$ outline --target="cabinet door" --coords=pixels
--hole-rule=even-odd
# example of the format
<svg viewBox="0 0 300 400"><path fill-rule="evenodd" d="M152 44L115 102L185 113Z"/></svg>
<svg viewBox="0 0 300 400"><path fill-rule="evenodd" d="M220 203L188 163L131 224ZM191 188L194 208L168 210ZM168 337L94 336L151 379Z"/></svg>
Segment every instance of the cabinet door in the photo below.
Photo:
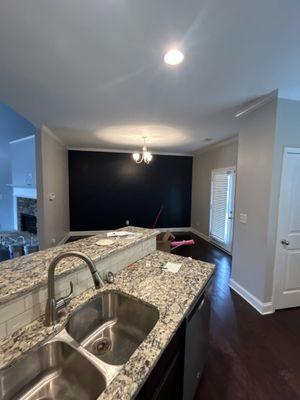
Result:
<svg viewBox="0 0 300 400"><path fill-rule="evenodd" d="M183 367L184 335L184 324L182 324L171 340L169 344L161 356L156 365L150 374L147 380L135 398L137 400L182 400Z"/></svg>
<svg viewBox="0 0 300 400"><path fill-rule="evenodd" d="M152 398L154 400L182 400L182 362L181 353L177 352L174 357L174 358L167 371L165 371L164 379L161 382L159 387L157 387Z"/></svg>
<svg viewBox="0 0 300 400"><path fill-rule="evenodd" d="M203 296L188 317L186 323L185 348L183 391L183 400L193 400L202 372L207 357L210 314L210 302L208 296Z"/></svg>

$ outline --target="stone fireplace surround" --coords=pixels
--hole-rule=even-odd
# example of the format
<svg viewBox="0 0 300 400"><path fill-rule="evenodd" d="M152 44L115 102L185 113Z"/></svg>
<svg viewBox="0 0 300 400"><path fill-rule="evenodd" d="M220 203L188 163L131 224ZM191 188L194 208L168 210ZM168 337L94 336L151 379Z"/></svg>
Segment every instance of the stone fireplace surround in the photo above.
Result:
<svg viewBox="0 0 300 400"><path fill-rule="evenodd" d="M35 188L22 188L14 187L13 190L14 214L14 229L17 231L21 231L21 214L33 215L33 216L37 217L37 196Z"/></svg>
<svg viewBox="0 0 300 400"><path fill-rule="evenodd" d="M17 215L18 231L23 231L22 226L22 214L28 215L32 216L37 217L37 201L38 200L29 198L21 197L17 197Z"/></svg>

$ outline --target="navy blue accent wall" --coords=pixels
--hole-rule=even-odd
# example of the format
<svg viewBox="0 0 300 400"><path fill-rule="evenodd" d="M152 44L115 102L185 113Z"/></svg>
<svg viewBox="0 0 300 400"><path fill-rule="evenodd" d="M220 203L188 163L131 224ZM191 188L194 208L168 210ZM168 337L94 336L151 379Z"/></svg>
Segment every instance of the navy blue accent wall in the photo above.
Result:
<svg viewBox="0 0 300 400"><path fill-rule="evenodd" d="M182 156L174 156L154 155L152 161L149 165L141 164L137 165L133 160L131 154L125 153L91 152L87 151L69 151L70 218L70 227L72 231L114 229L125 225L125 221L129 220L131 225L146 227L151 227L161 206L164 207L160 218L156 227L190 227L192 171L192 157Z"/></svg>

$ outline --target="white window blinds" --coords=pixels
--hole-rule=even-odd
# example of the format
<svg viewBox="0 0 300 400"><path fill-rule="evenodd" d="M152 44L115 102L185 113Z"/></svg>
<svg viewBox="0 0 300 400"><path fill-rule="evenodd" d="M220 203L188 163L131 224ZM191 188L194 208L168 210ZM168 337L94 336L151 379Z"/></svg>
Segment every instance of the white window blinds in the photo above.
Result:
<svg viewBox="0 0 300 400"><path fill-rule="evenodd" d="M229 187L229 183L230 175L226 171L215 171L212 176L211 199L211 215L210 230L210 234L213 238L222 243L226 243L227 236L228 214Z"/></svg>

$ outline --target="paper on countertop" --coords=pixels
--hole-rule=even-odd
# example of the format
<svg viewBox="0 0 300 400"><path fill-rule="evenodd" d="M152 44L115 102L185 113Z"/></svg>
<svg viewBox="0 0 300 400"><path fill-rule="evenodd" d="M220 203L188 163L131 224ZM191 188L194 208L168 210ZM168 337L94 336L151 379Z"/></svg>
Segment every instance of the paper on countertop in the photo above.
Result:
<svg viewBox="0 0 300 400"><path fill-rule="evenodd" d="M106 238L103 238L99 240L96 243L97 245L102 246L109 246L115 243L115 240Z"/></svg>
<svg viewBox="0 0 300 400"><path fill-rule="evenodd" d="M112 231L107 233L107 237L120 237L132 235L136 235L136 233L127 231Z"/></svg>
<svg viewBox="0 0 300 400"><path fill-rule="evenodd" d="M180 269L182 265L182 264L170 262L167 262L163 268L163 270L168 272L177 273Z"/></svg>

